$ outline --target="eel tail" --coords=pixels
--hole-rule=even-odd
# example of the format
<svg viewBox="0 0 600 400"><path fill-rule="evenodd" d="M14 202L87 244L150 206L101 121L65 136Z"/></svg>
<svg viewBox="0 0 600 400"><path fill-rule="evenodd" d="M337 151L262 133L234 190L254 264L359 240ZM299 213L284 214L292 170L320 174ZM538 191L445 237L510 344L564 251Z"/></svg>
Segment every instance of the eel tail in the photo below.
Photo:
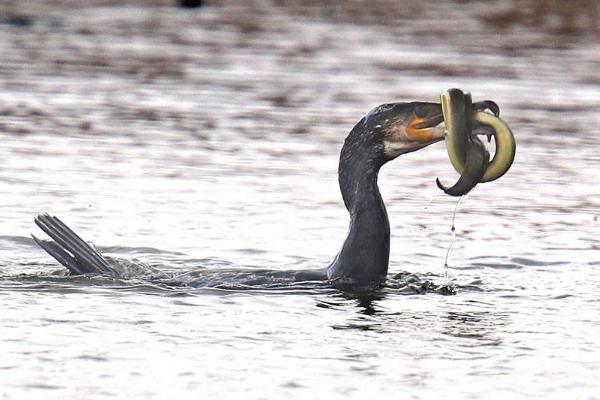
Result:
<svg viewBox="0 0 600 400"><path fill-rule="evenodd" d="M45 214L40 214L34 220L37 226L41 228L52 240L42 240L32 235L35 242L50 255L69 270L73 275L92 274L106 275L110 276L114 275L113 270L105 257L82 239L66 225L56 217Z"/></svg>

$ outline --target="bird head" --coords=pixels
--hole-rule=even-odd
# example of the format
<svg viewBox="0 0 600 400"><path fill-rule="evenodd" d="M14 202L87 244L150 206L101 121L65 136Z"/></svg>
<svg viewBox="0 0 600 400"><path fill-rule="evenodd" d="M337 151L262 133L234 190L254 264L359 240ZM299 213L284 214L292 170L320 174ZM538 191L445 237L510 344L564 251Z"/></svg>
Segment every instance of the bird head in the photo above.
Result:
<svg viewBox="0 0 600 400"><path fill-rule="evenodd" d="M378 156L385 163L403 154L415 151L444 139L446 132L443 122L444 118L440 104L424 102L412 102L410 103L389 103L380 105L371 110L355 127L352 133L363 136L362 140L367 140L375 144Z"/></svg>
<svg viewBox="0 0 600 400"><path fill-rule="evenodd" d="M367 120L374 122L374 132L379 135L383 145L383 155L388 161L406 153L415 151L444 139L446 131L442 123L444 119L441 104L422 102L413 102L411 103L399 103L385 104L376 108Z"/></svg>

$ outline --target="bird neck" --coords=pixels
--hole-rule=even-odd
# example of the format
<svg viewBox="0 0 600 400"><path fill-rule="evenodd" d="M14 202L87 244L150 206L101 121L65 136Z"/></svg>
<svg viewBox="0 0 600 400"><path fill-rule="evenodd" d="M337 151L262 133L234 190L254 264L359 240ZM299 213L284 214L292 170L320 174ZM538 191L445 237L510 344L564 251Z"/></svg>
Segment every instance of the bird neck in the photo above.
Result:
<svg viewBox="0 0 600 400"><path fill-rule="evenodd" d="M386 210L377 185L378 172L382 164L376 157L371 157L364 147L351 142L347 139L341 152L338 173L339 183L345 205L350 215L350 226L348 234L341 250L332 264L328 269L328 277L333 280L354 285L366 285L379 284L384 281L388 270L390 242L390 228Z"/></svg>

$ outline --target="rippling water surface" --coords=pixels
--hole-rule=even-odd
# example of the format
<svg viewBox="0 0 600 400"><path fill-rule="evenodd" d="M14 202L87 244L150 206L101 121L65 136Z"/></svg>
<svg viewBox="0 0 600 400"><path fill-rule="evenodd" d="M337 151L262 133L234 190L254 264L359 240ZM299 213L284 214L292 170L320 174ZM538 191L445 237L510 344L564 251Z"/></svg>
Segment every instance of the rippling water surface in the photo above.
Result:
<svg viewBox="0 0 600 400"><path fill-rule="evenodd" d="M598 184L600 107L600 46L592 33L560 34L520 25L499 27L485 23L492 10L475 2L441 3L434 10L414 5L387 24L336 18L336 9L208 7L195 13L164 6L101 6L47 6L34 10L6 5L0 20L0 210L0 296L2 303L0 350L0 397L4 399L121 397L126 398L367 398L430 398L440 395L452 398L599 398L600 188ZM398 159L383 168L379 182L392 226L390 274L416 273L417 284L406 287L400 278L381 291L358 297L319 284L287 288L243 290L171 288L140 280L71 277L32 242L33 217L41 211L57 215L109 255L138 258L167 271L237 268L309 269L327 266L342 244L349 223L336 182L338 153L347 131L373 106L388 101L436 101L438 93L455 86L472 92L476 100L495 99L516 134L518 155L511 171L498 182L481 185L463 200L456 217L456 241L449 258L450 276L458 291L453 297L416 289L421 283L444 283L444 258L451 241L450 223L456 200L440 193L433 179L455 179L442 143ZM6 15L30 14L30 25L19 26ZM377 17L376 7L360 15Z"/></svg>

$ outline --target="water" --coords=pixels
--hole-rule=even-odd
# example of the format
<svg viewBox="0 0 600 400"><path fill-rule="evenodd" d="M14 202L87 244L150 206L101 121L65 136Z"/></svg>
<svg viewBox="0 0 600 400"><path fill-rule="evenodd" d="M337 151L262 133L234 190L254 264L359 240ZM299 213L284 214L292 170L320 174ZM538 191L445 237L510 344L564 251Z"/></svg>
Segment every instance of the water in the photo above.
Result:
<svg viewBox="0 0 600 400"><path fill-rule="evenodd" d="M354 14L365 19L351 25L346 9L214 7L191 13L169 7L47 6L25 11L25 2L5 8L34 16L31 27L0 23L0 194L0 294L2 301L0 352L0 395L2 399L49 398L363 398L370 396L414 398L494 398L539 397L598 398L600 223L599 149L600 87L597 72L600 50L594 31L562 34L518 24L501 28L484 22L495 6L469 2L441 3L435 9L411 5L403 18L377 24L378 7ZM373 106L393 100L433 101L449 86L471 91L475 100L494 99L517 136L517 156L512 170L497 182L480 185L461 202L456 218L456 239L448 260L449 277L458 291L453 297L404 287L406 274L378 293L360 297L318 285L262 290L240 290L171 288L139 280L70 277L32 242L33 216L42 211L57 215L109 255L139 258L170 273L202 267L297 269L325 267L340 248L349 222L336 183L337 156L344 138L354 123ZM449 228L456 201L437 190L434 179L456 180L442 143L397 159L382 170L380 182L392 229L390 274L411 273L421 281L444 284L444 258L453 238Z"/></svg>

